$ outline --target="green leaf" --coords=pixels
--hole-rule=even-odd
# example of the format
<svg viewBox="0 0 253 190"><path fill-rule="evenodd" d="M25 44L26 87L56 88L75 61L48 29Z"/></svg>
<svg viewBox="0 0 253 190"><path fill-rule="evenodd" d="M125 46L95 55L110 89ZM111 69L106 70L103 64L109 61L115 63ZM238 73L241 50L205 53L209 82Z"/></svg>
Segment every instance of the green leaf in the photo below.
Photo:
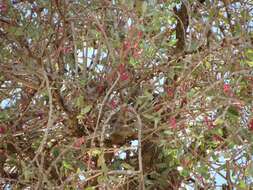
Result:
<svg viewBox="0 0 253 190"><path fill-rule="evenodd" d="M1 111L0 114L0 121L6 121L9 117L7 112L5 111Z"/></svg>
<svg viewBox="0 0 253 190"><path fill-rule="evenodd" d="M249 163L246 170L247 176L253 176L253 161L251 161L250 165Z"/></svg>
<svg viewBox="0 0 253 190"><path fill-rule="evenodd" d="M135 68L139 63L140 62L132 57L130 57L130 62L129 60L130 65L134 66Z"/></svg>
<svg viewBox="0 0 253 190"><path fill-rule="evenodd" d="M239 185L238 186L239 190L247 190L247 186L244 181L240 180Z"/></svg>
<svg viewBox="0 0 253 190"><path fill-rule="evenodd" d="M179 173L184 177L188 177L190 174L189 170L185 169L184 169Z"/></svg>
<svg viewBox="0 0 253 190"><path fill-rule="evenodd" d="M245 55L248 59L253 60L253 49L248 49L247 51L246 49Z"/></svg>
<svg viewBox="0 0 253 190"><path fill-rule="evenodd" d="M213 67L212 66L210 62L206 60L204 63L205 67L209 70Z"/></svg>
<svg viewBox="0 0 253 190"><path fill-rule="evenodd" d="M95 187L88 187L83 190L95 190Z"/></svg>
<svg viewBox="0 0 253 190"><path fill-rule="evenodd" d="M90 154L93 156L97 156L101 154L102 153L101 150L97 149L92 149L89 151L89 155Z"/></svg>
<svg viewBox="0 0 253 190"><path fill-rule="evenodd" d="M104 183L108 180L107 176L103 175L102 175L98 177L97 180L99 184Z"/></svg>
<svg viewBox="0 0 253 190"><path fill-rule="evenodd" d="M86 106L86 107L81 109L81 115L84 115L90 111L92 107L92 105L90 105Z"/></svg>
<svg viewBox="0 0 253 190"><path fill-rule="evenodd" d="M155 118L153 115L149 114L143 114L144 117L150 120L154 120Z"/></svg>
<svg viewBox="0 0 253 190"><path fill-rule="evenodd" d="M7 31L15 35L16 36L20 36L24 34L23 29L20 27L14 27L12 26L8 28Z"/></svg>
<svg viewBox="0 0 253 190"><path fill-rule="evenodd" d="M216 125L221 125L225 122L224 121L222 118L218 117L214 122L213 124Z"/></svg>
<svg viewBox="0 0 253 190"><path fill-rule="evenodd" d="M80 79L79 81L80 85L85 86L87 82L88 81L84 79Z"/></svg>
<svg viewBox="0 0 253 190"><path fill-rule="evenodd" d="M251 67L253 67L253 61L250 61L246 60L246 63Z"/></svg>
<svg viewBox="0 0 253 190"><path fill-rule="evenodd" d="M99 167L103 165L104 163L105 165L105 160L103 154L101 154L98 159L97 162L97 166L99 166Z"/></svg>
<svg viewBox="0 0 253 190"><path fill-rule="evenodd" d="M68 161L63 161L62 163L64 168L69 170L73 170L73 168L70 163L66 162Z"/></svg>
<svg viewBox="0 0 253 190"><path fill-rule="evenodd" d="M245 53L246 59L245 63L246 62L250 67L253 67L253 49L248 49L248 51L247 49Z"/></svg>
<svg viewBox="0 0 253 190"><path fill-rule="evenodd" d="M76 107L81 108L84 106L84 97L81 95L77 97L75 103Z"/></svg>
<svg viewBox="0 0 253 190"><path fill-rule="evenodd" d="M30 180L33 174L32 170L30 169L32 168L27 167L27 166L23 160L21 160L21 164L23 173L25 180Z"/></svg>
<svg viewBox="0 0 253 190"><path fill-rule="evenodd" d="M127 163L122 163L121 166L126 169L131 170L135 170L133 169L135 168Z"/></svg>
<svg viewBox="0 0 253 190"><path fill-rule="evenodd" d="M238 117L239 115L239 113L236 107L234 106L230 106L228 109L228 113L232 115L233 116L234 116Z"/></svg>
<svg viewBox="0 0 253 190"><path fill-rule="evenodd" d="M60 153L59 149L57 148L53 148L52 153L54 157L57 157Z"/></svg>

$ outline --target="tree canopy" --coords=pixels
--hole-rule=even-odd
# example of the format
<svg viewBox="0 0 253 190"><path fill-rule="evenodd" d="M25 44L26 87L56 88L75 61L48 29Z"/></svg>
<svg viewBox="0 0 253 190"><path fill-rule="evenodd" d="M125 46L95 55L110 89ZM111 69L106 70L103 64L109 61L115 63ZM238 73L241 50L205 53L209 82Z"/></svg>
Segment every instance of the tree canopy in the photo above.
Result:
<svg viewBox="0 0 253 190"><path fill-rule="evenodd" d="M244 190L252 189L253 183L253 23L253 2L249 0L88 0L0 0L0 186L4 189L86 189L158 190L179 189L240 189Z"/></svg>

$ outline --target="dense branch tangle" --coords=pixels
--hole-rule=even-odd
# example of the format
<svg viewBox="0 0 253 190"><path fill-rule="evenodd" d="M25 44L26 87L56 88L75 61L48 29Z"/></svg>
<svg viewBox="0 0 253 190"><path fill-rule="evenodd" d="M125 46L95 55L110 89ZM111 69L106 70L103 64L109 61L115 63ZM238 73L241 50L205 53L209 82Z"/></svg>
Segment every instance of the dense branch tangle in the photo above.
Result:
<svg viewBox="0 0 253 190"><path fill-rule="evenodd" d="M16 1L0 4L0 101L2 106L0 116L0 180L3 185L9 184L17 189L28 187L40 189L73 189L91 187L104 189L177 189L184 184L193 183L195 189L216 189L216 185L212 180L212 171L228 182L222 188L231 189L249 185L247 176L231 174L234 169L241 174L250 171L252 163L252 128L250 124L252 104L252 42L252 27L249 22L252 18L252 6L249 1L184 1L180 2L171 0L144 1L140 0L93 1ZM225 152L228 161L222 165L218 160L221 152ZM237 161L242 154L246 160L241 169ZM215 165L226 168L225 176Z"/></svg>

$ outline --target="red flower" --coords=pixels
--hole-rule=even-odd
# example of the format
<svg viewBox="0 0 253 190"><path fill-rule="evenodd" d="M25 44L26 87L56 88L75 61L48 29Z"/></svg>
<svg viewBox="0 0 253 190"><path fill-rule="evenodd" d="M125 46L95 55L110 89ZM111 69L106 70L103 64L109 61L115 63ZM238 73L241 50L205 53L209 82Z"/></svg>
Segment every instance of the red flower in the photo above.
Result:
<svg viewBox="0 0 253 190"><path fill-rule="evenodd" d="M157 104L156 106L155 104L154 111L158 112L163 106L161 104Z"/></svg>
<svg viewBox="0 0 253 190"><path fill-rule="evenodd" d="M5 13L7 10L7 5L3 3L1 3L0 6L0 12L1 12Z"/></svg>
<svg viewBox="0 0 253 190"><path fill-rule="evenodd" d="M64 54L68 54L72 52L73 50L71 46L67 46L63 48L63 52Z"/></svg>
<svg viewBox="0 0 253 190"><path fill-rule="evenodd" d="M214 134L213 137L214 142L215 141L218 141L223 142L224 141L222 137L218 135Z"/></svg>
<svg viewBox="0 0 253 190"><path fill-rule="evenodd" d="M97 86L97 91L99 95L100 93L100 95L104 92L105 88L105 86L101 84Z"/></svg>
<svg viewBox="0 0 253 190"><path fill-rule="evenodd" d="M139 31L138 34L138 38L141 38L143 34L142 31Z"/></svg>
<svg viewBox="0 0 253 190"><path fill-rule="evenodd" d="M120 64L118 68L118 70L120 74L120 80L124 81L127 80L128 80L129 76L127 70L126 72L125 65L124 64Z"/></svg>
<svg viewBox="0 0 253 190"><path fill-rule="evenodd" d="M120 64L118 68L118 71L121 73L125 72L125 65L124 64Z"/></svg>
<svg viewBox="0 0 253 190"><path fill-rule="evenodd" d="M133 47L136 49L138 48L139 44L140 43L136 42Z"/></svg>
<svg viewBox="0 0 253 190"><path fill-rule="evenodd" d="M225 84L224 83L223 88L224 93L230 92L231 89L229 84Z"/></svg>
<svg viewBox="0 0 253 190"><path fill-rule="evenodd" d="M172 87L168 87L167 91L167 95L170 97L173 97L174 96L174 92Z"/></svg>
<svg viewBox="0 0 253 190"><path fill-rule="evenodd" d="M215 126L211 120L209 120L209 118L205 116L204 119L205 122L208 127L208 129L211 129L215 127Z"/></svg>
<svg viewBox="0 0 253 190"><path fill-rule="evenodd" d="M117 105L117 103L113 98L110 102L110 107L111 105L112 109L116 109Z"/></svg>
<svg viewBox="0 0 253 190"><path fill-rule="evenodd" d="M81 145L85 143L85 138L83 137L79 137L81 138L77 138L74 144L75 149L76 148L80 148Z"/></svg>
<svg viewBox="0 0 253 190"><path fill-rule="evenodd" d="M120 74L120 80L124 81L128 80L129 77L127 72L124 72Z"/></svg>
<svg viewBox="0 0 253 190"><path fill-rule="evenodd" d="M58 30L58 31L61 35L62 33L63 35L64 29L63 27L59 27Z"/></svg>
<svg viewBox="0 0 253 190"><path fill-rule="evenodd" d="M0 134L4 134L5 132L5 128L4 127L0 127Z"/></svg>
<svg viewBox="0 0 253 190"><path fill-rule="evenodd" d="M253 131L253 118L252 118L249 123L249 130L252 131Z"/></svg>
<svg viewBox="0 0 253 190"><path fill-rule="evenodd" d="M138 50L135 50L133 56L135 58L139 58L143 51L142 49Z"/></svg>
<svg viewBox="0 0 253 190"><path fill-rule="evenodd" d="M131 47L131 43L128 41L124 41L123 45L123 49L126 51L128 51Z"/></svg>
<svg viewBox="0 0 253 190"><path fill-rule="evenodd" d="M171 126L174 130L177 126L176 118L175 117L171 117L169 121L170 126Z"/></svg>

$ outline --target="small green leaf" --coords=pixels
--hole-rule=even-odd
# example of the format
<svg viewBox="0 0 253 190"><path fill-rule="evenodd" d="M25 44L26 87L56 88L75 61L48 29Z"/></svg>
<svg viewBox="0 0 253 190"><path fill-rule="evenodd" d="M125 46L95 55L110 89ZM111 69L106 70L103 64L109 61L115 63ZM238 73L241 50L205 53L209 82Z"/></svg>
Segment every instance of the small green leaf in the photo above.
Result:
<svg viewBox="0 0 253 190"><path fill-rule="evenodd" d="M246 63L251 67L253 67L253 61L247 61L246 59Z"/></svg>
<svg viewBox="0 0 253 190"><path fill-rule="evenodd" d="M187 169L183 169L180 173L183 177L187 177L191 174L190 173Z"/></svg>
<svg viewBox="0 0 253 190"><path fill-rule="evenodd" d="M217 125L222 125L224 122L224 120L219 117L214 121L214 123L212 124Z"/></svg>
<svg viewBox="0 0 253 190"><path fill-rule="evenodd" d="M90 111L92 107L93 106L90 105L86 106L86 107L81 109L81 115L84 115Z"/></svg>
<svg viewBox="0 0 253 190"><path fill-rule="evenodd" d="M9 117L7 112L5 111L1 111L0 114L0 121L6 121Z"/></svg>
<svg viewBox="0 0 253 190"><path fill-rule="evenodd" d="M131 170L135 170L133 169L135 168L127 163L122 163L121 166L126 169Z"/></svg>
<svg viewBox="0 0 253 190"><path fill-rule="evenodd" d="M101 154L98 159L97 161L97 165L99 166L103 166L101 165L105 164L105 160L103 154Z"/></svg>
<svg viewBox="0 0 253 190"><path fill-rule="evenodd" d="M249 163L246 170L247 176L253 176L253 162Z"/></svg>
<svg viewBox="0 0 253 190"><path fill-rule="evenodd" d="M131 65L135 67L139 64L139 61L138 61L132 57L131 57L129 62L130 64Z"/></svg>
<svg viewBox="0 0 253 190"><path fill-rule="evenodd" d="M239 117L238 116L240 115L236 107L234 106L230 106L228 109L228 113L232 115L233 116Z"/></svg>
<svg viewBox="0 0 253 190"><path fill-rule="evenodd" d="M66 162L68 161L63 161L62 163L64 168L66 169L73 170L73 168L70 163Z"/></svg>
<svg viewBox="0 0 253 190"><path fill-rule="evenodd" d="M210 62L208 61L206 61L204 62L205 66L208 70L212 68L210 67L212 67Z"/></svg>
<svg viewBox="0 0 253 190"><path fill-rule="evenodd" d="M81 95L77 97L75 103L76 107L81 108L83 107L84 103L84 97Z"/></svg>
<svg viewBox="0 0 253 190"><path fill-rule="evenodd" d="M248 49L248 51L247 49L245 53L246 59L245 63L246 62L250 67L253 67L253 49Z"/></svg>
<svg viewBox="0 0 253 190"><path fill-rule="evenodd" d="M95 187L88 187L83 190L95 190Z"/></svg>
<svg viewBox="0 0 253 190"><path fill-rule="evenodd" d="M240 180L242 181L240 181L238 186L239 190L247 190L247 186L244 181Z"/></svg>
<svg viewBox="0 0 253 190"><path fill-rule="evenodd" d="M14 27L12 26L8 28L8 32L12 33L16 36L20 36L24 33L22 28L20 27Z"/></svg>
<svg viewBox="0 0 253 190"><path fill-rule="evenodd" d="M101 183L99 184L104 183L108 180L107 176L103 175L99 176L97 179L98 183Z"/></svg>
<svg viewBox="0 0 253 190"><path fill-rule="evenodd" d="M101 150L97 149L93 149L89 151L89 155L90 154L93 156L97 156L101 154L102 153Z"/></svg>
<svg viewBox="0 0 253 190"><path fill-rule="evenodd" d="M54 148L52 151L53 156L56 157L60 154L60 152L58 148Z"/></svg>
<svg viewBox="0 0 253 190"><path fill-rule="evenodd" d="M155 117L153 115L149 114L143 114L144 117L150 120L154 120Z"/></svg>

